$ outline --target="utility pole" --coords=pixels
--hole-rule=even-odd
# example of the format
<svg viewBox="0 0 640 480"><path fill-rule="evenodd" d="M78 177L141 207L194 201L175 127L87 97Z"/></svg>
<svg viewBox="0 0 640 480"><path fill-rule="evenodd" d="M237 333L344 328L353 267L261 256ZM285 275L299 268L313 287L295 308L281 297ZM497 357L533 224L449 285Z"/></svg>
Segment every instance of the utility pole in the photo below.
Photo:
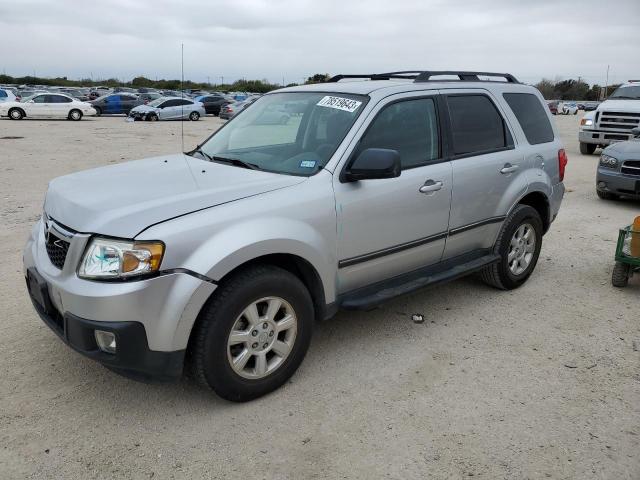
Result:
<svg viewBox="0 0 640 480"><path fill-rule="evenodd" d="M607 100L606 99L608 96L608 92L609 74L609 70L610 66L608 64L607 67L606 79L605 88L605 92L603 100Z"/></svg>
<svg viewBox="0 0 640 480"><path fill-rule="evenodd" d="M210 78L211 77L207 76L207 83L209 87L211 86L210 82Z"/></svg>
<svg viewBox="0 0 640 480"><path fill-rule="evenodd" d="M221 78L221 85L224 85L224 76L219 77Z"/></svg>

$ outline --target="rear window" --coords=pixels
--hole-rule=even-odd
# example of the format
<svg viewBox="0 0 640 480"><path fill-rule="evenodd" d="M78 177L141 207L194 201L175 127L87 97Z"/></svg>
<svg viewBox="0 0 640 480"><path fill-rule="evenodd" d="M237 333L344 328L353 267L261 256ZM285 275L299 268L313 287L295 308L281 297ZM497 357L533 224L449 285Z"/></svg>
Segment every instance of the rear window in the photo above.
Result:
<svg viewBox="0 0 640 480"><path fill-rule="evenodd" d="M554 139L554 133L544 108L537 96L525 93L504 93L503 96L514 113L524 132L528 142L530 145L552 142Z"/></svg>
<svg viewBox="0 0 640 480"><path fill-rule="evenodd" d="M452 130L454 155L460 155L479 154L503 149L511 146L512 142L509 132L506 128L502 117L491 100L485 95L470 94L468 95L453 95L447 97Z"/></svg>

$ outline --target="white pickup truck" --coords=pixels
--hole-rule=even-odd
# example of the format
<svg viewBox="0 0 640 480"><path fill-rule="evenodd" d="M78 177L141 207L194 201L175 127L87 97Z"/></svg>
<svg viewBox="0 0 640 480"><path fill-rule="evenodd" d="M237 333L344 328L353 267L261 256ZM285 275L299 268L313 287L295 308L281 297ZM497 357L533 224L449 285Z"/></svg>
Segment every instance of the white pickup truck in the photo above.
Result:
<svg viewBox="0 0 640 480"><path fill-rule="evenodd" d="M600 104L596 110L585 113L581 121L579 133L580 150L581 154L593 154L598 146L603 147L612 143L629 140L634 136L630 131L640 125L640 80L631 80L618 88L609 96L607 100Z"/></svg>

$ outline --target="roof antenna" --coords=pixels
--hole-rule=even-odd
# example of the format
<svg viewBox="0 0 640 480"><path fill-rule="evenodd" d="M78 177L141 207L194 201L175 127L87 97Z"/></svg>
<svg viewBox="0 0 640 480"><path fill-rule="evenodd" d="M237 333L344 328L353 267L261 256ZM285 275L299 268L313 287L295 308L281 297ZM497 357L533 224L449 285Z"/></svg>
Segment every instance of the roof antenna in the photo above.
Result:
<svg viewBox="0 0 640 480"><path fill-rule="evenodd" d="M181 98L184 99L184 45L182 42L181 47L181 88L180 86L181 94ZM182 145L181 151L184 152L184 105L182 101L181 110L181 147Z"/></svg>

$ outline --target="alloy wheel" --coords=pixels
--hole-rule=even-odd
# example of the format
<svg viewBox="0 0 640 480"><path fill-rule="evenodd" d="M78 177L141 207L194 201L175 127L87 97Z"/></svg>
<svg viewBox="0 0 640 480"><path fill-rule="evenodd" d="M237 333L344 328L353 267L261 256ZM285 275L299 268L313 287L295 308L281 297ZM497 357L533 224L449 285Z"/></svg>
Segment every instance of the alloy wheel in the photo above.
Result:
<svg viewBox="0 0 640 480"><path fill-rule="evenodd" d="M245 379L260 379L272 374L281 367L293 349L297 331L297 319L295 311L289 303L280 297L265 297L254 302L245 308L235 321L227 340L227 357L230 365L234 372Z"/></svg>

